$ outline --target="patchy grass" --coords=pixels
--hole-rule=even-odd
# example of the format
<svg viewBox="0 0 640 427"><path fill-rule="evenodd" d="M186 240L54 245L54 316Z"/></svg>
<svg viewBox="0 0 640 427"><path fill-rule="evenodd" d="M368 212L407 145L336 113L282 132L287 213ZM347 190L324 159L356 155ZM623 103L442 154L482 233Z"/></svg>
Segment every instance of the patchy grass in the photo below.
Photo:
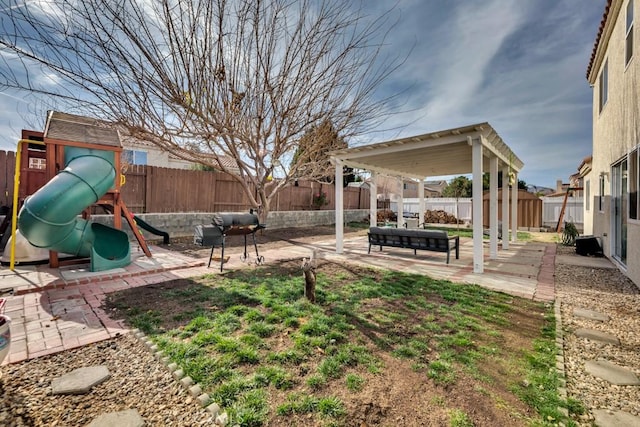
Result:
<svg viewBox="0 0 640 427"><path fill-rule="evenodd" d="M401 416L407 424L492 425L572 425L572 421L563 416L557 407L581 408L580 402L563 402L557 394L558 381L555 367L554 322L551 307L477 287L415 275L321 262L318 268L316 305L303 299L304 280L297 261L275 265L131 289L110 295L106 306L149 335L168 356L185 370L229 415L231 425L254 426L279 424L298 425L391 425Z"/></svg>

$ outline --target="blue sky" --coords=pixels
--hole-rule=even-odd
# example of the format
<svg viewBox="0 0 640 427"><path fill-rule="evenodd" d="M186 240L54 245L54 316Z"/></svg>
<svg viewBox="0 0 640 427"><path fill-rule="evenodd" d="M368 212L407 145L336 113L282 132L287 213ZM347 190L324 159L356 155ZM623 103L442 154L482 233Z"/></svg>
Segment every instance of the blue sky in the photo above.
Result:
<svg viewBox="0 0 640 427"><path fill-rule="evenodd" d="M383 88L382 92L410 86L401 112L390 117L384 127L392 130L376 133L370 137L375 142L488 121L525 164L520 177L528 183L553 188L557 179L568 180L584 157L591 154L591 118L592 90L584 77L606 0L399 0L395 12L399 21L389 40L389 49L401 50L413 45L411 55L403 66ZM0 92L0 149L13 150L22 128L42 130L46 107L26 102L23 93Z"/></svg>

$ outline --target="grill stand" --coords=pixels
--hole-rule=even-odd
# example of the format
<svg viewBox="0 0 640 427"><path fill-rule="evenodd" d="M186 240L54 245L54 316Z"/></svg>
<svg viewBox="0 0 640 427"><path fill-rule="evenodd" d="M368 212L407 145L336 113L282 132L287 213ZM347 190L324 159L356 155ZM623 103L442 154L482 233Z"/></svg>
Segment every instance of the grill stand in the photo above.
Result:
<svg viewBox="0 0 640 427"><path fill-rule="evenodd" d="M241 256L241 260L244 261L248 259L247 246L247 235L251 233L256 256L256 265L262 265L264 262L264 256L260 256L258 251L257 244L255 237L255 233L259 230L266 228L264 225L259 225L254 228L232 228L222 233L220 246L221 248L221 252L220 271L223 272L225 245L225 240L227 235L243 235L244 239L244 251ZM211 262L216 245L215 246L215 240L212 246L208 264L208 268L210 268Z"/></svg>

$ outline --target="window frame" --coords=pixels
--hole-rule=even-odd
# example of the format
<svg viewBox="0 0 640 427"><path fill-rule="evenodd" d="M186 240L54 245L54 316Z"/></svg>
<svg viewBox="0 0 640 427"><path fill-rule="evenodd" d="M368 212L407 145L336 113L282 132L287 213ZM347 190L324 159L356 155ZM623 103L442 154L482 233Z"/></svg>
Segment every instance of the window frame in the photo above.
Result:
<svg viewBox="0 0 640 427"><path fill-rule="evenodd" d="M628 201L628 210L627 214L629 220L637 221L640 220L640 199L638 196L638 191L640 188L640 146L638 146L628 154L628 177L627 181Z"/></svg>
<svg viewBox="0 0 640 427"><path fill-rule="evenodd" d="M608 59L605 61L599 77L599 112L602 112L608 100Z"/></svg>
<svg viewBox="0 0 640 427"><path fill-rule="evenodd" d="M46 158L34 157L29 157L28 160L28 169L42 170L46 170Z"/></svg>
<svg viewBox="0 0 640 427"><path fill-rule="evenodd" d="M590 212L590 180L586 178L584 186L584 195L585 193L584 200L585 210Z"/></svg>
<svg viewBox="0 0 640 427"><path fill-rule="evenodd" d="M604 200L605 194L604 196L605 186L605 174L600 174L599 179L599 185L598 206L598 210L600 213L604 213Z"/></svg>
<svg viewBox="0 0 640 427"><path fill-rule="evenodd" d="M132 165L148 165L148 154L146 151L130 149L123 149L122 156L123 160Z"/></svg>
<svg viewBox="0 0 640 427"><path fill-rule="evenodd" d="M625 67L627 66L633 57L633 48L634 16L633 18L634 10L634 0L628 0L626 11L625 41Z"/></svg>

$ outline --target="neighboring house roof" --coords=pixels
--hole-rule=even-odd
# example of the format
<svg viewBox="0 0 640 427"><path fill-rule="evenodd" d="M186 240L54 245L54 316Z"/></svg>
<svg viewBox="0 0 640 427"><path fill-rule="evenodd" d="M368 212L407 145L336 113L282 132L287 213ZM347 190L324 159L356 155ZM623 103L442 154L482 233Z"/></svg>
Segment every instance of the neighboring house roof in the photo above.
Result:
<svg viewBox="0 0 640 427"><path fill-rule="evenodd" d="M583 185L581 181L582 179L582 175L581 177L580 173L573 173L569 178L570 183L570 187L575 188L575 187L579 187Z"/></svg>
<svg viewBox="0 0 640 427"><path fill-rule="evenodd" d="M443 180L439 180L435 181L425 181L425 186L424 184L425 191L435 192L437 193L441 193L446 186L448 185L447 181Z"/></svg>
<svg viewBox="0 0 640 427"><path fill-rule="evenodd" d="M236 161L232 158L227 156L216 156L209 153L205 153L184 151L186 159L168 151L168 158L175 160L182 160L194 163L199 163L201 158L206 158L211 163L216 163L230 171L237 172L239 171ZM144 147L153 150L166 151L152 142L136 138L126 134L125 131L121 131L123 148Z"/></svg>
<svg viewBox="0 0 640 427"><path fill-rule="evenodd" d="M595 64L597 57L599 53L599 47L603 37L605 34L605 28L614 8L611 7L614 0L607 0L602 18L599 27L598 31L592 51L591 57L586 71L586 77L589 82L593 83L596 79L591 76L592 71L596 71L593 68ZM617 10L619 10L621 3L616 0L617 4Z"/></svg>
<svg viewBox="0 0 640 427"><path fill-rule="evenodd" d="M588 156L587 158L586 156L578 167L578 176L583 177L587 175L591 172L592 168L592 162L593 158L592 156Z"/></svg>
<svg viewBox="0 0 640 427"><path fill-rule="evenodd" d="M531 193L536 194L541 193L539 194L546 195L551 194L555 192L555 190L547 187L532 185L534 184L528 184L527 187L527 191Z"/></svg>
<svg viewBox="0 0 640 427"><path fill-rule="evenodd" d="M217 163L228 170L239 171L237 163L233 158L226 156L215 156L209 153L200 153L192 152L194 153L189 153L191 158L187 161L191 161L195 163L199 163L199 159L206 158L213 163ZM186 160L173 154L174 153L169 153L169 157L173 159L177 159Z"/></svg>

